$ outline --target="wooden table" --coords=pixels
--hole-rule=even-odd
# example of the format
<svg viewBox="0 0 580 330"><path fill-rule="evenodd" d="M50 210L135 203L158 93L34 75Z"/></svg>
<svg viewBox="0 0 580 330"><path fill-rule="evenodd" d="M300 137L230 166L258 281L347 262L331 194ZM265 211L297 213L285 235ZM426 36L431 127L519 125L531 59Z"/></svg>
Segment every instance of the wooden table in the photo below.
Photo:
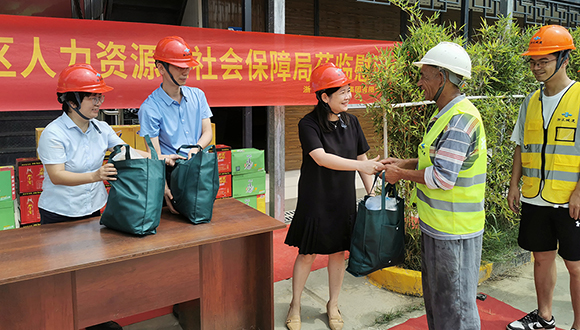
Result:
<svg viewBox="0 0 580 330"><path fill-rule="evenodd" d="M184 302L193 309L184 315L183 329L273 329L273 270L272 231L286 226L282 223L233 199L216 200L212 222L195 226L180 216L173 215L164 209L157 234L139 237L117 232L101 226L98 218L5 231L0 231L0 330L57 330L76 329ZM197 316L193 311L198 306Z"/></svg>

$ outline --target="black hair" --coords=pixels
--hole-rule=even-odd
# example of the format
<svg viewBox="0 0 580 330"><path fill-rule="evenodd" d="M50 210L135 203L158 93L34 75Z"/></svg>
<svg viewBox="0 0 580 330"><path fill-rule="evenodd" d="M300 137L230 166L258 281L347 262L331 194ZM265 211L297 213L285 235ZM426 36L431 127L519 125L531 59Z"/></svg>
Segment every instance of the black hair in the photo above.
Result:
<svg viewBox="0 0 580 330"><path fill-rule="evenodd" d="M322 100L322 94L326 93L329 97L342 87L332 87L334 88L329 88L315 92L318 103L312 111L320 127L322 128L323 132L330 132L336 129L336 126L328 120L328 114L332 112L328 104ZM343 115L339 115L340 119L348 126L350 123L349 116L345 114Z"/></svg>
<svg viewBox="0 0 580 330"><path fill-rule="evenodd" d="M79 105L78 102L74 92L58 93L57 91L57 98L58 102L62 104L62 108L63 112L68 113L72 110L69 105L69 101L71 101L76 107L80 107L80 103ZM79 98L82 102L86 96L87 97L93 94L92 93L84 92L75 92L79 94Z"/></svg>

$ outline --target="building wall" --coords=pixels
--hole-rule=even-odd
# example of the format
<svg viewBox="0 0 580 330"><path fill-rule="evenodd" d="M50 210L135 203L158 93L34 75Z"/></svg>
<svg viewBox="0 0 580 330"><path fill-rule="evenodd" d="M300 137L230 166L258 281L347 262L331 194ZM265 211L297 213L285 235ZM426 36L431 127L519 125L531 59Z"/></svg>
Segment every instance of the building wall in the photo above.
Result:
<svg viewBox="0 0 580 330"><path fill-rule="evenodd" d="M300 168L302 160L302 151L298 134L298 123L302 117L311 111L315 106L287 106L285 116L285 148L286 170L296 170ZM372 121L365 115L366 109L351 109L347 111L356 116L360 123L370 148L369 152L367 152L367 157L372 158L380 154L382 159L382 151L379 151L382 145L382 137L375 135Z"/></svg>
<svg viewBox="0 0 580 330"><path fill-rule="evenodd" d="M364 3L353 0L319 0L319 36L395 41L399 40L400 18L400 10L394 6L388 6ZM298 121L314 108L310 106L286 106L285 125L286 170L295 170L300 168L302 157L302 153L298 135ZM286 0L286 34L314 35L314 1L292 0ZM365 109L352 109L348 111L357 116L371 148L367 156L372 157L378 155L377 151L382 144L382 138L375 135L371 119L365 115Z"/></svg>

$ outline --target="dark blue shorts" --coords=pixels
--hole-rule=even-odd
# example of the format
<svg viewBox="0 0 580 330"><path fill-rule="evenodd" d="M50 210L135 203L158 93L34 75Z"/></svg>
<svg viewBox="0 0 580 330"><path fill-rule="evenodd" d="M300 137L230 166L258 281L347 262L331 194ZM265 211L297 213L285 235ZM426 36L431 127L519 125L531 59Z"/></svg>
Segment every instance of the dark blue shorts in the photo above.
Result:
<svg viewBox="0 0 580 330"><path fill-rule="evenodd" d="M65 216L55 213L39 208L41 219L41 224L46 224L64 222L74 221L86 219L92 217L100 217L100 209L91 214L85 216L77 217L71 217Z"/></svg>
<svg viewBox="0 0 580 330"><path fill-rule="evenodd" d="M570 217L568 208L561 207L557 208L546 206L538 206L527 203L522 203L522 211L519 231L518 242L523 249L534 252L544 252L558 250L558 254L564 259L570 261L576 261L580 260L580 221L574 219Z"/></svg>

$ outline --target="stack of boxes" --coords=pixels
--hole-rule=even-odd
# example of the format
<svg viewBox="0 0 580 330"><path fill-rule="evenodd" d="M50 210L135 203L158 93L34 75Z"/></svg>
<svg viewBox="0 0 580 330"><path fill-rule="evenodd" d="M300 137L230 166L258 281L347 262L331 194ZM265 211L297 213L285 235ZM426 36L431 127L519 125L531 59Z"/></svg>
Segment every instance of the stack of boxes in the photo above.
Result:
<svg viewBox="0 0 580 330"><path fill-rule="evenodd" d="M16 197L15 188L14 166L1 166L0 169L0 230L4 230L16 228L15 213L15 201Z"/></svg>
<svg viewBox="0 0 580 330"><path fill-rule="evenodd" d="M264 151L250 148L244 149L236 149L231 151L232 167L232 181L233 197L238 200L266 214L265 202L266 180L264 166Z"/></svg>
<svg viewBox="0 0 580 330"><path fill-rule="evenodd" d="M18 173L18 196L20 208L20 225L30 225L40 223L40 215L38 207L38 202L42 189L44 177L44 169L40 160L36 158L17 158L16 162Z"/></svg>
<svg viewBox="0 0 580 330"><path fill-rule="evenodd" d="M232 197L232 185L231 174L232 170L231 155L231 147L221 144L216 146L217 156L218 161L219 183L219 189L216 198L225 198Z"/></svg>

